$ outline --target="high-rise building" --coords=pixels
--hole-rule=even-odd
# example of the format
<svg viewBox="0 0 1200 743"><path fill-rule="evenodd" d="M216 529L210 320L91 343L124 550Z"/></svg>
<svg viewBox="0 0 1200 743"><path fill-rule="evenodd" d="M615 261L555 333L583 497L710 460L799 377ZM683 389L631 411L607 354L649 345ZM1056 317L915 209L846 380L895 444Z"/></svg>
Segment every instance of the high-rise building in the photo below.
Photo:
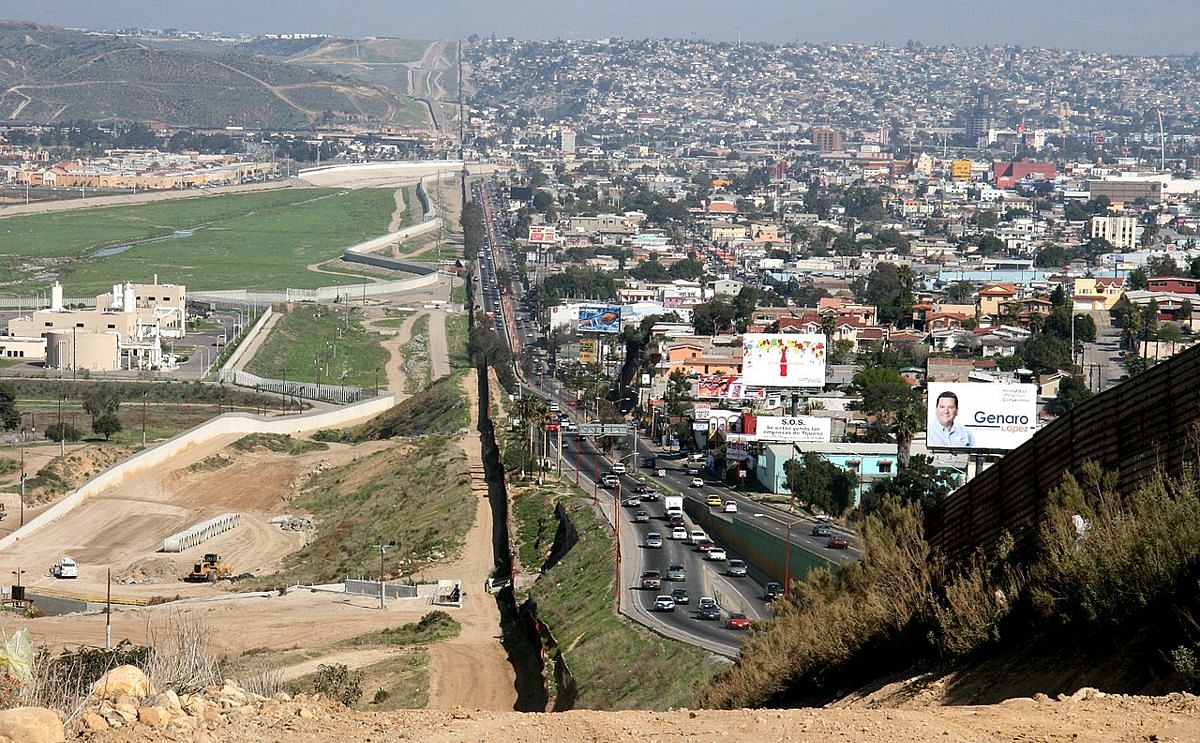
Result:
<svg viewBox="0 0 1200 743"><path fill-rule="evenodd" d="M813 128L812 133L812 141L817 150L821 152L829 152L842 150L843 146L841 133L833 128L825 126L818 126Z"/></svg>
<svg viewBox="0 0 1200 743"><path fill-rule="evenodd" d="M1106 240L1116 249L1123 250L1135 248L1138 243L1140 232L1137 218L1129 216L1092 216L1090 236L1094 238L1102 238Z"/></svg>
<svg viewBox="0 0 1200 743"><path fill-rule="evenodd" d="M572 155L576 152L576 135L573 130L563 127L560 131L560 150L563 154Z"/></svg>
<svg viewBox="0 0 1200 743"><path fill-rule="evenodd" d="M968 113L965 132L968 142L972 146L986 146L988 142L989 132L994 126L994 118L992 97L991 90L981 87L977 93L974 105Z"/></svg>

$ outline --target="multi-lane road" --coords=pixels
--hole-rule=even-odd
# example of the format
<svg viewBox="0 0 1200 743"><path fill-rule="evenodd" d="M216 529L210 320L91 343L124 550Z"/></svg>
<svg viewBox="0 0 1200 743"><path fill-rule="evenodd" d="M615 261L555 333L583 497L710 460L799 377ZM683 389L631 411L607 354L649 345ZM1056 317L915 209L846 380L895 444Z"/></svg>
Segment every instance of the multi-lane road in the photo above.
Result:
<svg viewBox="0 0 1200 743"><path fill-rule="evenodd" d="M752 564L746 576L728 576L728 560L743 559L726 545L727 560L710 561L693 545L671 538L662 497L676 494L696 501L693 507L705 508L705 496L714 495L737 504L737 513L721 513L722 518L753 521L756 526L838 565L858 558L857 550L834 550L827 547L828 538L811 536L812 519L799 517L713 482L696 488L691 481L702 472L703 463L688 463L682 454L665 451L643 437L636 441L636 451L626 458L627 474L617 475L619 485L610 489L602 484L605 475L613 473L613 463L598 450L596 442L567 431L557 435L549 436L544 456L585 491L594 493L597 503L619 536L620 608L623 613L660 633L731 657L736 656L745 632L727 628L728 615L739 612L753 619L771 615L764 587L771 578ZM502 269L512 278L516 274L509 238L504 232L497 200L483 180L472 183L471 198L483 208L485 243L477 257L479 297L494 329L517 355L525 333L541 335L531 317L517 323L510 300L520 284L511 278L509 286L500 280ZM557 407L575 424L582 422L558 383L541 377L522 381L523 388ZM683 566L684 579L664 582L659 590L641 589L641 575L648 570L658 570L665 578L671 565ZM689 601L672 612L653 611L656 596L671 594L677 587L687 590ZM721 607L719 619L699 619L696 610L698 599L705 596L715 598ZM661 496L657 500L626 506L619 502L647 484ZM663 536L662 548L646 547L648 537L653 531ZM638 468L648 456L656 459L656 470ZM685 527L689 532L699 527L685 515ZM637 511L646 511L648 521L634 521Z"/></svg>

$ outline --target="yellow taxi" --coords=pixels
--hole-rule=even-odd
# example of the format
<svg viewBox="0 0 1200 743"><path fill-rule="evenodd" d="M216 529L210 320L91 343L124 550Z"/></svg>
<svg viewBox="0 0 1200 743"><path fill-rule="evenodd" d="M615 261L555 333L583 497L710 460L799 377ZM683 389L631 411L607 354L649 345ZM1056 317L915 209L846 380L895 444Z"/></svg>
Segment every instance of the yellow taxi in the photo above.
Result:
<svg viewBox="0 0 1200 743"><path fill-rule="evenodd" d="M723 502L720 496L716 495L708 495L706 498L706 505L711 506L722 506Z"/></svg>

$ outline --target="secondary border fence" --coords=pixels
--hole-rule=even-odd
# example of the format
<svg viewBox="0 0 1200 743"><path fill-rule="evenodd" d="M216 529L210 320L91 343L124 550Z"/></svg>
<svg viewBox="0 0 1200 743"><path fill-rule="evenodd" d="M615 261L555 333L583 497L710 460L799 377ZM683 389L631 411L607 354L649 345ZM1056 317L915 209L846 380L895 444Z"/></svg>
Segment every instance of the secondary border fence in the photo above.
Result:
<svg viewBox="0 0 1200 743"><path fill-rule="evenodd" d="M242 370L221 370L218 377L218 382L234 384L243 387L290 397L327 402L341 405L354 403L374 397L379 393L375 390L352 386L275 379L262 377Z"/></svg>
<svg viewBox="0 0 1200 743"><path fill-rule="evenodd" d="M1031 547L1047 505L1049 493L1061 483L1066 472L1077 472L1088 460L1117 475L1117 489L1126 492L1133 490L1160 469L1167 475L1179 474L1187 463L1194 462L1200 443L1195 426L1200 419L1200 345L1154 366L1129 381L1094 396L1036 433L1031 439L989 467L928 513L926 520L926 536L930 543L952 559L967 559L978 548L991 551L1005 531L1011 534L1021 548Z"/></svg>

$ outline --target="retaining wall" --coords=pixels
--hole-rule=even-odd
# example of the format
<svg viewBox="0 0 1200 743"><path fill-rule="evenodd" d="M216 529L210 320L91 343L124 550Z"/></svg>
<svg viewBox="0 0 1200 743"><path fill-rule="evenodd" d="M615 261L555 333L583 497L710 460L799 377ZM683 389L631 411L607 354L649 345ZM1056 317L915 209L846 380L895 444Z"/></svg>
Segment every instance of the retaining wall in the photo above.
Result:
<svg viewBox="0 0 1200 743"><path fill-rule="evenodd" d="M790 545L791 555L787 555L785 541L744 520L713 513L710 508L693 499L685 498L684 503L689 516L708 533L715 536L735 552L779 583L783 583L786 572L794 580L803 579L811 570L822 567L834 567L833 563L795 544Z"/></svg>
<svg viewBox="0 0 1200 743"><path fill-rule="evenodd" d="M141 452L93 477L74 492L28 522L22 528L0 539L0 552L46 525L65 515L89 498L117 486L128 478L165 463L193 447L224 435L237 434L268 433L293 435L333 427L343 426L379 414L395 405L395 396L389 394L354 405L323 412L304 415L264 418L244 413L231 413L222 415Z"/></svg>

